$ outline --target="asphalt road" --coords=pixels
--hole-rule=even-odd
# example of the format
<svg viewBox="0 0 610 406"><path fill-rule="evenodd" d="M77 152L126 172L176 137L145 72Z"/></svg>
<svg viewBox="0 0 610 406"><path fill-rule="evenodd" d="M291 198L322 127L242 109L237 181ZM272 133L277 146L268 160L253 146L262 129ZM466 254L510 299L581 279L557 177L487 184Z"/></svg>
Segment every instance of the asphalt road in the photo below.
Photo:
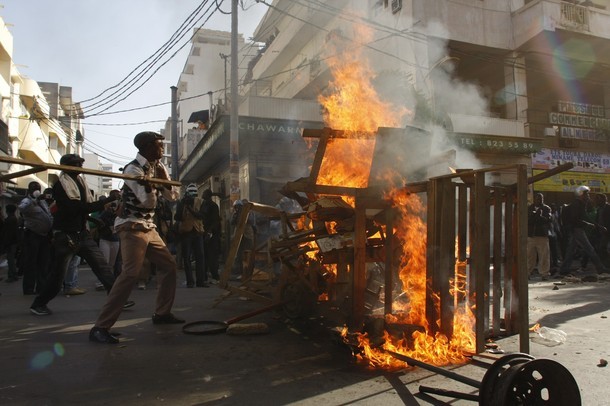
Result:
<svg viewBox="0 0 610 406"><path fill-rule="evenodd" d="M269 333L254 335L186 335L179 326L155 326L150 321L156 291L153 286L146 290L134 290L131 297L137 305L123 312L115 330L121 333L121 344L105 345L90 343L87 335L105 299L105 292L94 291L94 275L84 265L81 269L81 286L90 290L86 294L72 297L58 296L49 305L55 314L38 318L30 314L28 309L33 297L21 295L20 283L0 283L0 344L1 364L0 405L114 405L118 404L141 405L169 404L174 405L325 405L444 405L471 405L475 402L419 393L419 386L423 385L477 394L477 390L420 368L415 367L393 372L371 371L356 364L345 346L338 344L322 318L314 317L296 322L287 321L279 312L266 312L244 321L266 323L269 327ZM566 331L567 342L553 348L532 342L531 351L532 356L553 359L567 367L578 383L584 406L610 404L607 396L610 368L597 365L601 359L610 360L609 332L610 283L568 283L553 290L553 281L545 282L530 282L530 321ZM179 285L173 313L189 321L208 320L222 321L259 309L263 304L232 297L216 302L225 292L217 287L188 289ZM454 372L480 380L486 369L473 365L451 367ZM500 348L506 351L516 351L516 336L498 341ZM6 277L6 268L0 270L0 276Z"/></svg>

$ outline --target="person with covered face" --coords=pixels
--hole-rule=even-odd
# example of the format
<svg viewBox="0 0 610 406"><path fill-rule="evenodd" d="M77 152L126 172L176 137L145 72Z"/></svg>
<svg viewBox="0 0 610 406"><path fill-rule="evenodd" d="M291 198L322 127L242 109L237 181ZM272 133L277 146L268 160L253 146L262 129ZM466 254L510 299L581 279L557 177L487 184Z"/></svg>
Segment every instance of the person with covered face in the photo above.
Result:
<svg viewBox="0 0 610 406"><path fill-rule="evenodd" d="M176 187L166 185L152 184L145 178L170 179L166 168L160 160L164 152L163 136L154 132L141 132L134 137L134 145L139 149L135 159L125 166L124 173L142 180L125 180L122 191L121 202L114 225L120 240L122 264L122 269L93 327L89 333L89 340L96 343L115 344L120 343L117 335L111 333L110 329L118 319L126 302L139 278L144 264L145 258L156 265L157 278L157 292L155 310L152 316L152 324L178 324L186 322L171 313L175 297L177 265L174 258L156 229L154 218L159 194L171 201L175 201L179 195Z"/></svg>
<svg viewBox="0 0 610 406"><path fill-rule="evenodd" d="M53 224L53 218L47 202L41 191L41 185L38 181L33 181L28 184L27 196L19 203L18 208L24 222L24 230L23 243L21 255L23 255L24 260L23 279L23 291L24 295L38 294L43 290L49 267L49 263L51 256L51 231Z"/></svg>
<svg viewBox="0 0 610 406"><path fill-rule="evenodd" d="M59 175L59 179L53 186L53 197L55 201L56 209L53 222L53 259L47 280L43 289L34 300L30 308L31 313L38 316L44 316L53 314L47 305L62 289L65 276L71 261L75 255L85 259L98 279L104 286L106 290L110 291L115 280L110 267L87 229L87 222L90 213L102 209L112 198L94 201L87 185L85 178L76 168L81 168L84 161L78 154L64 154L60 160L60 164L66 167L74 167L76 170L64 169ZM127 306L133 306L131 301Z"/></svg>
<svg viewBox="0 0 610 406"><path fill-rule="evenodd" d="M177 221L179 238L181 242L181 251L186 279L188 288L199 287L208 287L207 276L205 272L203 236L204 236L204 228L201 210L203 200L198 197L198 189L196 184L189 184L182 199L178 202L174 219ZM191 262L191 256L194 256L195 262L195 279L193 278Z"/></svg>

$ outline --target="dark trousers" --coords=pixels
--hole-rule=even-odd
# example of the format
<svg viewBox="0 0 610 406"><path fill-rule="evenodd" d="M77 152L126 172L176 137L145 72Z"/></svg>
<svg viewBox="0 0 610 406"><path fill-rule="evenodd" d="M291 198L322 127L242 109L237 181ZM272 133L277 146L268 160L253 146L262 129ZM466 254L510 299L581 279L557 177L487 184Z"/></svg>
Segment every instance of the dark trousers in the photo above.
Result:
<svg viewBox="0 0 610 406"><path fill-rule="evenodd" d="M585 232L582 228L575 228L570 235L565 257L560 269L560 274L566 274L570 272L572 263L576 249L580 247L585 255L592 260L598 272L599 273L606 272L606 270L590 242Z"/></svg>
<svg viewBox="0 0 610 406"><path fill-rule="evenodd" d="M204 246L205 266L205 270L206 276L209 271L210 276L214 279L219 280L219 267L220 245L220 235L212 235L208 238L204 238Z"/></svg>
<svg viewBox="0 0 610 406"><path fill-rule="evenodd" d="M193 279L191 261L191 256L193 255L195 259L195 270L196 284L201 285L208 280L205 271L203 245L203 235L193 231L191 232L180 234L181 239L182 255L187 284L187 285L192 286L195 284Z"/></svg>
<svg viewBox="0 0 610 406"><path fill-rule="evenodd" d="M51 242L48 236L42 236L26 229L24 233L23 246L23 252L20 254L24 256L23 283L23 293L28 294L39 293L43 290L45 282L49 269L49 261L51 254Z"/></svg>
<svg viewBox="0 0 610 406"><path fill-rule="evenodd" d="M10 280L16 280L18 277L17 262L16 258L18 247L16 243L6 246L6 253L8 269L7 275Z"/></svg>
<svg viewBox="0 0 610 406"><path fill-rule="evenodd" d="M54 260L44 288L34 300L32 307L42 306L47 304L59 293L62 288L66 272L70 261L75 254L79 256L85 260L105 289L109 292L113 285L115 278L110 267L101 251L88 232L72 233L57 232L54 236L53 244L54 252Z"/></svg>

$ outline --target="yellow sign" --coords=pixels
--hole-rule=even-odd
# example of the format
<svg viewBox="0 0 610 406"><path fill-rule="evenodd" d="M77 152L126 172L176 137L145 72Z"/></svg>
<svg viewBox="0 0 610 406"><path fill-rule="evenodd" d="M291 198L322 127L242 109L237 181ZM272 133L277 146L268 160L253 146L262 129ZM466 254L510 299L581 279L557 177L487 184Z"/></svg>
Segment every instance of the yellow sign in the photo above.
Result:
<svg viewBox="0 0 610 406"><path fill-rule="evenodd" d="M534 183L534 191L573 192L577 186L585 185L590 188L592 193L610 193L610 174L583 172L578 172L566 171ZM533 170L534 176L545 171Z"/></svg>

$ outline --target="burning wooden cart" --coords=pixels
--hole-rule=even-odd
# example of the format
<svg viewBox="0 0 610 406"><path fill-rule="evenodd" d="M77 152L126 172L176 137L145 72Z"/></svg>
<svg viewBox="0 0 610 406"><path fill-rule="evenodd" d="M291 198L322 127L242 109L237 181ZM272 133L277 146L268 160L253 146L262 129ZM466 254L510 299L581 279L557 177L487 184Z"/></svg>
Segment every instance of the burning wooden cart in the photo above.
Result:
<svg viewBox="0 0 610 406"><path fill-rule="evenodd" d="M303 136L319 138L319 142L309 177L286 183L283 193L300 200L308 212L289 215L276 208L249 202L244 208L227 259L221 285L231 292L265 302L284 301L290 303L289 315L297 315L318 299L326 300L343 315L350 330L365 331L371 336L405 322L388 322L400 317L397 303L404 300L405 290L420 286L424 291L423 307L425 322L402 327L401 334L425 327L429 334L454 335L456 313L461 309L471 313L474 333L474 353L484 352L486 339L518 333L520 351L529 352L529 346L526 248L527 240L527 185L538 179L528 178L526 166L521 164L475 170L461 170L451 174L427 178L427 167L440 162L448 166L451 153L432 156L430 152L430 134L415 128L380 128L376 134L360 134L358 139L367 142L372 153L364 170L366 180L364 186L325 183L323 171L333 171L328 155L354 141L343 132L326 128L322 130L306 130ZM261 243L250 252L245 279L236 287L228 279L248 217L251 211L282 221L281 235ZM417 196L423 208L416 216L424 222L424 227L401 223L406 211L414 211L409 196ZM422 244L424 252L418 263L415 256L404 249L408 238L413 245ZM511 184L490 184L491 173L501 173ZM292 227L296 217L308 223L304 228ZM277 263L282 263L281 273L275 274L271 271ZM407 280L415 272L419 272L419 281ZM254 281L260 272L271 275ZM570 167L561 167L551 171L555 173ZM396 179L404 181L397 186Z"/></svg>

